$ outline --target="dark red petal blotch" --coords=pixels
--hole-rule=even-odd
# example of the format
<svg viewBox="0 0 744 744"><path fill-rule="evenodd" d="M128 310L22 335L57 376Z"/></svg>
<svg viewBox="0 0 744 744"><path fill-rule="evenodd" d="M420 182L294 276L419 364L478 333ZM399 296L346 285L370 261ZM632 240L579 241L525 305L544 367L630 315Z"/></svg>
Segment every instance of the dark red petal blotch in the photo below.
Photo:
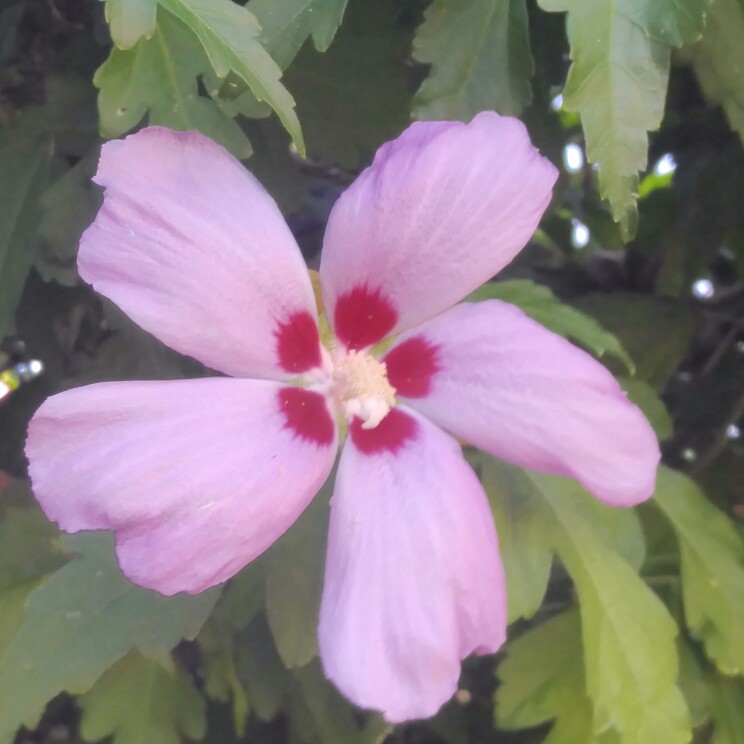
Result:
<svg viewBox="0 0 744 744"><path fill-rule="evenodd" d="M359 286L338 297L334 310L334 329L336 335L349 350L361 350L382 340L394 327L398 319L397 311L389 301L381 295L380 290L371 290L365 286Z"/></svg>
<svg viewBox="0 0 744 744"><path fill-rule="evenodd" d="M325 400L321 394L297 387L286 387L279 390L279 401L280 409L285 419L285 427L292 430L297 437L321 445L329 445L334 441L335 424L327 408Z"/></svg>
<svg viewBox="0 0 744 744"><path fill-rule="evenodd" d="M313 317L306 311L300 311L293 314L285 321L278 324L275 334L277 341L277 353L280 365L287 372L297 374L313 369L321 364L321 357L320 342L317 324Z"/></svg>
<svg viewBox="0 0 744 744"><path fill-rule="evenodd" d="M438 360L438 347L420 335L407 340L389 351L383 360L387 366L387 374L389 382L396 390L396 394L408 398L422 398L431 392L433 376L441 369Z"/></svg>
<svg viewBox="0 0 744 744"><path fill-rule="evenodd" d="M355 417L349 426L349 431L352 441L363 454L372 454L384 452L396 453L409 441L416 438L418 431L418 424L414 418L397 408L393 408L388 414L375 428L369 429L362 428L362 420Z"/></svg>

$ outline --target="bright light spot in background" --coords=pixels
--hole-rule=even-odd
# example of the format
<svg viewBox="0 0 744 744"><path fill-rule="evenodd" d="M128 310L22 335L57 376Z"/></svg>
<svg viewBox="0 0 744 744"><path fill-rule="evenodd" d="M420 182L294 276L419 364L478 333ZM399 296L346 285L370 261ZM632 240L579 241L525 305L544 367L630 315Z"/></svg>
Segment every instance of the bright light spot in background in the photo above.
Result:
<svg viewBox="0 0 744 744"><path fill-rule="evenodd" d="M715 291L714 286L711 280L706 278L702 278L695 281L692 286L692 294L699 299L709 299L714 296Z"/></svg>
<svg viewBox="0 0 744 744"><path fill-rule="evenodd" d="M658 160L654 168L654 173L659 176L667 175L672 173L676 170L677 164L672 154L667 153Z"/></svg>
<svg viewBox="0 0 744 744"><path fill-rule="evenodd" d="M1 400L7 396L11 391L10 387L4 383L0 381L0 400Z"/></svg>
<svg viewBox="0 0 744 744"><path fill-rule="evenodd" d="M571 238L573 246L577 248L584 248L588 243L590 239L590 232L587 226L576 219L572 219L572 236Z"/></svg>
<svg viewBox="0 0 744 744"><path fill-rule="evenodd" d="M697 454L695 450L691 448L685 448L682 452L682 458L687 462L692 462L696 460Z"/></svg>
<svg viewBox="0 0 744 744"><path fill-rule="evenodd" d="M564 162L566 169L570 172L576 172L582 169L585 161L583 151L581 147L573 142L565 146L563 154Z"/></svg>
<svg viewBox="0 0 744 744"><path fill-rule="evenodd" d="M552 100L550 106L553 111L558 111L561 109L563 102L563 95L558 93Z"/></svg>
<svg viewBox="0 0 744 744"><path fill-rule="evenodd" d="M28 362L28 366L31 373L34 377L38 376L43 372L44 368L43 363L39 360L34 359Z"/></svg>
<svg viewBox="0 0 744 744"><path fill-rule="evenodd" d="M737 439L741 437L741 429L736 424L732 424L727 427L726 436L730 439Z"/></svg>

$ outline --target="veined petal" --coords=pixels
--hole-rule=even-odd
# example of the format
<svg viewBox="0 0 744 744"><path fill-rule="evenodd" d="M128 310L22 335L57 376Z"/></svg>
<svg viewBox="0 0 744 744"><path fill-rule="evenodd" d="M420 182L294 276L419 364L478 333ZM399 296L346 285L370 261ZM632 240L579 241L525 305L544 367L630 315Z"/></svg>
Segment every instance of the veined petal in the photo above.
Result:
<svg viewBox="0 0 744 744"><path fill-rule="evenodd" d="M196 593L227 579L265 550L297 519L329 474L336 452L336 430L323 398L316 393L267 381L216 378L174 381L102 383L67 391L46 400L31 421L26 449L34 493L48 517L68 531L109 528L116 532L118 558L123 571L134 582L168 595L182 591Z"/></svg>
<svg viewBox="0 0 744 744"><path fill-rule="evenodd" d="M313 291L302 256L273 199L237 160L221 147L200 134L153 127L103 146L95 182L106 188L103 206L81 240L78 264L82 278L115 303L137 323L177 351L195 357L209 367L233 376L285 379L321 364Z"/></svg>
<svg viewBox="0 0 744 744"><path fill-rule="evenodd" d="M385 358L389 380L403 400L458 437L502 459L530 469L573 477L604 502L617 506L634 505L652 496L660 453L655 434L643 415L628 399L611 374L596 360L564 339L546 330L516 307L496 300L458 306L399 338Z"/></svg>
<svg viewBox="0 0 744 744"><path fill-rule="evenodd" d="M349 348L359 349L376 343L390 333L404 331L442 312L489 279L513 259L530 238L549 202L558 171L535 150L521 121L484 111L468 125L452 122L420 122L412 124L400 137L380 148L373 162L341 196L332 210L325 236L320 270L324 301L338 338Z"/></svg>
<svg viewBox="0 0 744 744"><path fill-rule="evenodd" d="M380 711L390 723L431 716L456 692L461 660L471 653L495 653L506 637L506 611L504 581L493 520L481 484L463 457L459 445L441 430L412 412L397 408L375 430L353 429L342 453L334 489L319 630L320 656L326 674L355 704ZM391 416L394 423L382 429Z"/></svg>

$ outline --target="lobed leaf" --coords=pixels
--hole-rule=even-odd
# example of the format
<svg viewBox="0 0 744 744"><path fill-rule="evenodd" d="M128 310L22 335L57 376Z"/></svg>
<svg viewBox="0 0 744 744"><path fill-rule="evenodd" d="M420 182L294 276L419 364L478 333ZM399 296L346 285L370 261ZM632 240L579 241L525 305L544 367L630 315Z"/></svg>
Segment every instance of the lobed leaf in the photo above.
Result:
<svg viewBox="0 0 744 744"><path fill-rule="evenodd" d="M277 649L284 665L288 668L305 666L318 655L317 629L324 570L327 527L329 518L329 490L324 488L289 531L269 550L265 557L266 577L266 610L268 620Z"/></svg>
<svg viewBox="0 0 744 744"><path fill-rule="evenodd" d="M536 518L542 521L548 546L557 553L574 582L579 597L586 676L586 692L593 705L593 732L616 729L622 744L686 744L690 738L690 722L684 699L677 685L678 658L675 644L676 624L662 603L638 575L637 571L644 559L644 542L635 513L629 510L614 510L597 503L577 484L569 479L523 471L497 462L494 468L512 470L512 488L519 497L535 502Z"/></svg>
<svg viewBox="0 0 744 744"><path fill-rule="evenodd" d="M113 664L135 648L148 655L164 657L182 638L194 638L215 604L220 590L210 590L197 596L165 597L132 585L121 575L114 557L110 535L86 534L62 537L64 547L79 554L29 595L25 618L0 658L0 734L13 730L38 715L48 701L64 690L77 693L85 692Z"/></svg>
<svg viewBox="0 0 744 744"><path fill-rule="evenodd" d="M601 195L609 200L613 216L620 224L623 237L627 240L635 235L638 214L636 202L639 186L638 172L647 168L648 132L659 128L663 116L672 47L695 41L702 32L708 0L557 0L539 0L542 8L551 12L564 11L568 12L567 28L573 62L565 85L563 106L580 114L586 139L587 156L599 167L599 183Z"/></svg>
<svg viewBox="0 0 744 744"><path fill-rule="evenodd" d="M212 100L199 95L197 78L211 69L211 65L197 39L183 23L168 13L162 11L158 16L158 24L151 38L140 40L133 49L125 50L114 48L106 61L95 73L94 82L100 91L98 99L101 135L108 138L118 137L136 126L148 112L149 124L166 126L178 130L198 130L231 150L237 157L246 158L251 154L250 144L238 124Z"/></svg>
<svg viewBox="0 0 744 744"><path fill-rule="evenodd" d="M592 704L586 693L580 617L577 610L571 609L526 632L508 646L504 660L499 665L497 671L500 682L495 695L495 720L498 727L507 730L535 727L548 722L555 721L544 744L613 744L618 741L617 732L613 729L600 733L594 732Z"/></svg>
<svg viewBox="0 0 744 744"><path fill-rule="evenodd" d="M686 622L692 635L702 642L708 655L724 674L744 674L744 545L744 541L732 522L709 501L695 483L685 475L667 468L660 468L654 502L671 522L677 535L680 549L682 590Z"/></svg>
<svg viewBox="0 0 744 744"><path fill-rule="evenodd" d="M134 46L142 37L149 38L155 33L156 25L157 0L106 0L105 15L114 44L121 49L128 49Z"/></svg>
<svg viewBox="0 0 744 744"><path fill-rule="evenodd" d="M284 0L280 3L273 0L251 0L250 10L257 18L261 28L259 39L282 69L286 69L295 57L308 37L312 37L316 49L321 52L327 51L342 21L348 0Z"/></svg>
<svg viewBox="0 0 744 744"><path fill-rule="evenodd" d="M525 0L435 0L427 9L414 38L413 55L418 62L432 65L429 75L420 87L413 101L413 117L419 119L468 121L481 110L492 109L504 115L518 115L532 99L530 80L535 70L530 50L528 20Z"/></svg>
<svg viewBox="0 0 744 744"><path fill-rule="evenodd" d="M254 15L244 7L236 4L230 0L160 0L160 5L175 15L195 33L202 45L216 74L222 79L231 72L238 76L248 86L259 101L266 101L277 114L291 136L298 151L304 155L305 147L299 121L294 110L294 100L280 81L282 71L257 38L261 29Z"/></svg>
<svg viewBox="0 0 744 744"><path fill-rule="evenodd" d="M113 744L143 744L150 742L161 744L180 744L182 734L194 740L202 739L206 732L205 702L188 674L168 658L161 660L148 659L136 651L131 651L103 674L92 688L78 700L83 714L79 731L85 740L92 742L111 736Z"/></svg>
<svg viewBox="0 0 744 744"><path fill-rule="evenodd" d="M736 131L744 143L744 42L744 4L739 0L714 0L708 13L705 30L701 39L690 51L694 69L701 87L708 100L723 107L731 127Z"/></svg>

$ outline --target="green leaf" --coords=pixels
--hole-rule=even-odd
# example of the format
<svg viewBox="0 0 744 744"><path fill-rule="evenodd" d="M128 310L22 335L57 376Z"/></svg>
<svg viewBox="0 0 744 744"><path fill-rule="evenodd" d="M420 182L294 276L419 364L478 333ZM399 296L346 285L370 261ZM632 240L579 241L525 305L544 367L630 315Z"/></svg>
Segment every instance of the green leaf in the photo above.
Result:
<svg viewBox="0 0 744 744"><path fill-rule="evenodd" d="M245 691L255 714L261 719L267 721L272 719L281 711L287 700L292 682L290 672L284 667L276 649L267 621L263 615L259 615L243 630L235 636L235 661L238 678Z"/></svg>
<svg viewBox="0 0 744 744"><path fill-rule="evenodd" d="M280 3L273 0L251 0L250 9L257 19L261 27L260 40L282 69L286 69L295 57L308 37L312 36L316 50L322 52L327 51L342 21L348 0L284 0Z"/></svg>
<svg viewBox="0 0 744 744"><path fill-rule="evenodd" d="M579 594L586 665L587 691L595 706L595 728L613 724L618 730L624 744L654 744L660 741L670 744L686 744L690 738L690 725L684 699L676 684L678 663L675 642L678 628L662 603L621 556L607 549L591 520L578 513L569 495L577 488L572 482L553 477L531 474L530 478L537 486L551 520L555 548L575 583Z"/></svg>
<svg viewBox="0 0 744 744"><path fill-rule="evenodd" d="M327 529L329 514L328 502L330 493L324 488L301 517L283 537L270 549L265 558L266 574L266 608L269 623L280 657L287 668L304 666L317 656L317 628L323 578Z"/></svg>
<svg viewBox="0 0 744 744"><path fill-rule="evenodd" d="M730 679L717 675L712 678L711 713L714 725L714 732L709 744L744 744L744 682L740 679Z"/></svg>
<svg viewBox="0 0 744 744"><path fill-rule="evenodd" d="M744 54L744 4L739 0L714 0L708 13L705 30L701 39L690 51L692 56L693 66L703 92L708 100L723 107L731 127L744 139Z"/></svg>
<svg viewBox="0 0 744 744"><path fill-rule="evenodd" d="M569 610L532 629L507 646L506 658L498 666L497 674L501 682L495 694L495 715L497 726L506 730L529 728L554 720L554 725L544 744L609 744L618 738L613 728L602 734L594 732L592 704L586 693L580 617L576 610Z"/></svg>
<svg viewBox="0 0 744 744"><path fill-rule="evenodd" d="M672 47L695 41L702 32L708 0L544 0L540 0L541 7L548 11L568 11L567 28L573 62L565 85L563 106L580 113L586 139L587 154L590 160L598 164L600 192L610 203L614 217L620 224L623 237L627 240L635 234L637 219L638 172L647 168L648 131L658 129L663 116Z"/></svg>
<svg viewBox="0 0 744 744"><path fill-rule="evenodd" d="M0 341L10 332L14 325L15 310L20 299L26 279L35 259L32 239L37 227L41 210L39 202L40 195L46 183L51 148L49 139L43 137L27 141L12 142L0 147L0 203L2 207L2 219L0 223Z"/></svg>
<svg viewBox="0 0 744 744"><path fill-rule="evenodd" d="M594 706L594 731L602 731L613 725L624 744L686 744L690 738L689 718L682 694L676 684L678 663L675 639L677 632L676 624L662 603L636 573L644 558L643 539L637 518L631 510L614 510L600 504L570 479L522 471L498 462L494 467L512 471L513 489L519 488L518 496L534 501L545 532L547 544L558 554L575 584L580 602L587 693Z"/></svg>
<svg viewBox="0 0 744 744"><path fill-rule="evenodd" d="M605 329L592 317L558 300L549 288L536 284L530 280L510 280L487 283L467 297L465 301L480 301L488 299L497 299L516 305L532 318L556 334L573 339L600 358L607 354L621 361L629 372L635 372L633 361L617 337Z"/></svg>
<svg viewBox="0 0 744 744"><path fill-rule="evenodd" d="M239 737L244 735L249 709L249 705L245 690L238 677L235 658L233 635L224 627L210 620L199 635L198 640L202 653L202 660L204 667L204 691L209 698L225 703L232 701L233 717L233 726Z"/></svg>
<svg viewBox="0 0 744 744"><path fill-rule="evenodd" d="M121 574L116 564L110 535L83 534L63 538L63 546L79 555L54 574L29 596L25 620L0 659L0 733L12 730L40 713L46 703L63 690L78 693L86 692L105 670L134 648L153 656L164 656L183 638L193 639L211 611L218 596L218 590L211 590L196 596L165 597L132 585Z"/></svg>
<svg viewBox="0 0 744 744"><path fill-rule="evenodd" d="M385 735L391 728L381 718L375 717L368 718L362 726L358 722L358 714L325 677L317 660L294 672L289 720L299 740L316 744L375 744L385 739Z"/></svg>
<svg viewBox="0 0 744 744"><path fill-rule="evenodd" d="M97 166L99 151L97 144L91 151L54 181L41 198L43 214L38 227L39 246L35 266L45 280L55 280L70 287L78 281L76 264L79 241L83 232L92 222L101 204L101 193L91 181Z"/></svg>
<svg viewBox="0 0 744 744"><path fill-rule="evenodd" d="M80 698L79 702L82 712L80 731L85 740L92 742L111 736L113 744L181 744L181 734L195 740L200 739L206 734L205 703L189 676L169 659L158 661L146 658L134 650L104 673L89 692Z"/></svg>
<svg viewBox="0 0 744 744"><path fill-rule="evenodd" d="M257 38L260 28L256 18L244 7L227 0L160 0L160 4L179 18L195 33L201 42L217 75L223 79L231 71L245 82L259 101L266 101L277 114L291 136L298 151L304 156L305 147L300 125L294 110L294 100L280 81L281 70L262 45Z"/></svg>
<svg viewBox="0 0 744 744"><path fill-rule="evenodd" d="M397 136L409 123L411 93L406 75L402 74L410 54L410 30L396 0L355 1L350 3L342 26L334 42L326 53L320 54L306 44L286 73L286 82L297 98L297 107L307 139L309 154L324 162L353 168L359 165L360 158L367 162L382 143Z"/></svg>
<svg viewBox="0 0 744 744"><path fill-rule="evenodd" d="M666 298L630 293L589 294L574 303L578 309L593 317L605 328L616 336L634 361L636 368L635 378L645 381L656 390L661 390L675 371L687 352L689 343L698 325L698 316L695 310L686 303Z"/></svg>
<svg viewBox="0 0 744 744"><path fill-rule="evenodd" d="M236 660L236 635L252 622L264 607L263 576L258 563L253 562L227 583L214 610L197 639L202 651L205 677L205 692L210 698L223 702L232 701L233 725L238 736L242 736L246 726L249 704L245 688L241 681Z"/></svg>
<svg viewBox="0 0 744 744"><path fill-rule="evenodd" d="M672 419L665 405L651 386L642 380L633 378L619 377L618 382L628 395L629 400L635 404L644 414L653 428L659 440L661 441L671 438L674 432Z"/></svg>
<svg viewBox="0 0 744 744"><path fill-rule="evenodd" d="M0 594L14 587L36 581L60 568L68 560L68 556L61 548L57 541L58 531L44 516L38 508L33 506L21 509L12 507L5 510L0 521Z"/></svg>
<svg viewBox="0 0 744 744"><path fill-rule="evenodd" d="M158 16L158 25L151 38L140 40L132 50L113 49L110 56L94 75L94 83L99 89L100 132L105 138L118 137L137 125L149 110L149 124L158 124L178 130L198 130L231 150L237 157L246 158L251 154L250 144L239 126L213 101L198 94L197 78L212 68L199 42L183 23L167 13L161 12Z"/></svg>
<svg viewBox="0 0 744 744"><path fill-rule="evenodd" d="M114 44L121 49L128 49L132 47L143 37L148 38L154 34L156 27L157 0L106 0L105 14Z"/></svg>
<svg viewBox="0 0 744 744"><path fill-rule="evenodd" d="M522 498L520 492L522 488L521 473L515 469L502 468L491 458L483 458L480 469L482 484L488 496L494 516L499 542L499 548L506 575L508 619L510 623L520 618L530 619L539 609L547 590L552 562L552 551L546 540L543 520L539 517L539 506L534 500Z"/></svg>
<svg viewBox="0 0 744 744"><path fill-rule="evenodd" d="M468 121L481 110L493 109L502 114L518 115L532 99L530 80L534 72L534 63L530 51L528 21L525 0L434 0L425 13L423 24L416 31L413 50L416 61L432 65L430 73L417 92L413 104L414 118L431 120L450 119Z"/></svg>
<svg viewBox="0 0 744 744"><path fill-rule="evenodd" d="M725 674L744 674L744 551L744 542L732 522L709 501L694 482L683 474L663 467L659 472L654 502L673 524L680 545L682 589L686 622L692 635L702 642L708 655Z"/></svg>

